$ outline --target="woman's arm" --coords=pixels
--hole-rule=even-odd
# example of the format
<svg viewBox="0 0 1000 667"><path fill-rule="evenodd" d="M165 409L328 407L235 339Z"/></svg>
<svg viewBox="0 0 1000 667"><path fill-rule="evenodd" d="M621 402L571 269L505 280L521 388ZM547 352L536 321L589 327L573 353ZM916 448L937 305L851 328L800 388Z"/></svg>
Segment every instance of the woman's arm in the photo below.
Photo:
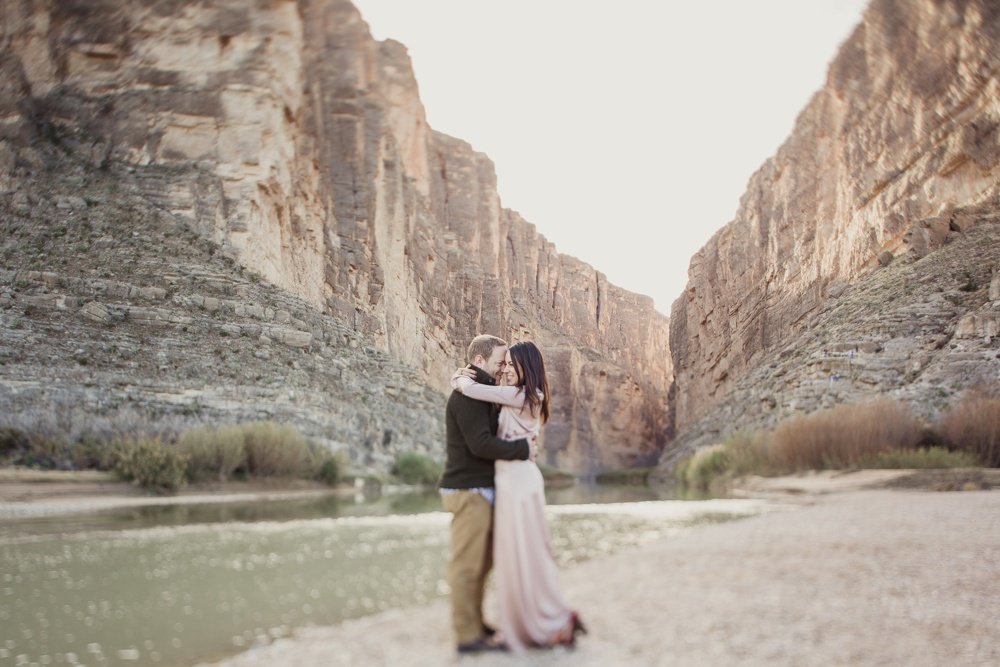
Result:
<svg viewBox="0 0 1000 667"><path fill-rule="evenodd" d="M477 383L466 377L457 377L452 379L452 388L468 397L476 400L494 403L520 409L524 404L523 390L519 387L505 386L493 386Z"/></svg>

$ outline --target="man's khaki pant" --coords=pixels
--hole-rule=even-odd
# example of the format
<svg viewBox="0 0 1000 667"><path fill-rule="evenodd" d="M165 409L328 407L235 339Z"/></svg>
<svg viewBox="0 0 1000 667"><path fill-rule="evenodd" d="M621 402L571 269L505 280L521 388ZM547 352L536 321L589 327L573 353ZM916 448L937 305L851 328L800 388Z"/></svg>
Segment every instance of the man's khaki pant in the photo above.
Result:
<svg viewBox="0 0 1000 667"><path fill-rule="evenodd" d="M477 492L463 491L442 495L442 502L445 509L454 515L451 524L451 558L448 571L452 612L452 620L458 644L473 642L483 636L482 608L487 574L492 566L492 505Z"/></svg>

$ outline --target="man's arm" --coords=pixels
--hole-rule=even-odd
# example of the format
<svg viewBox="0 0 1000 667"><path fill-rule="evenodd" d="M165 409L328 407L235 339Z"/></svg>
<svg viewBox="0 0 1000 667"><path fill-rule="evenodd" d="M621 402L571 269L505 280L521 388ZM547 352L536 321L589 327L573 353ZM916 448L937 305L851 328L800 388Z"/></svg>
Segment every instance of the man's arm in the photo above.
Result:
<svg viewBox="0 0 1000 667"><path fill-rule="evenodd" d="M525 439L509 441L495 437L491 433L488 415L481 409L456 409L454 413L456 421L462 436L472 453L481 458L497 460L529 460L531 448L529 442Z"/></svg>

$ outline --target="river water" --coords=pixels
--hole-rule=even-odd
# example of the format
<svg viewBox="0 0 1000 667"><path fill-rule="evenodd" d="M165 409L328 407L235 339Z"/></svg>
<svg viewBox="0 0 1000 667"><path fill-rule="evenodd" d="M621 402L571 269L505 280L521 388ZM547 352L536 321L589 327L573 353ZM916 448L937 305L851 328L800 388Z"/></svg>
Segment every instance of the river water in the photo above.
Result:
<svg viewBox="0 0 1000 667"><path fill-rule="evenodd" d="M388 609L422 604L447 594L448 515L442 511L437 493L417 493L369 499L326 496L309 500L151 507L0 522L0 665L147 665L180 666L217 658L294 633L300 627L331 624ZM553 547L562 566L662 539L705 522L729 520L762 511L758 501L734 500L683 501L658 499L653 491L640 487L577 486L548 491Z"/></svg>

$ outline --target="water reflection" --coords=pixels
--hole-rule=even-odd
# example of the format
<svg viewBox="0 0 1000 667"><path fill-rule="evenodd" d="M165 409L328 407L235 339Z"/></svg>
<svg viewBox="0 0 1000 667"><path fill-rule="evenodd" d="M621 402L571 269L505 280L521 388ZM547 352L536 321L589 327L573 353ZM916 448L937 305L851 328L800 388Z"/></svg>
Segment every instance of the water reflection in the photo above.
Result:
<svg viewBox="0 0 1000 667"><path fill-rule="evenodd" d="M17 535L42 535L99 530L124 530L156 526L174 526L210 523L281 521L295 519L314 519L341 516L383 516L393 514L409 514L441 510L439 495L433 491L414 492L388 495L372 495L360 497L329 494L293 499L265 499L248 502L221 502L215 503L141 506L103 510L84 514L45 516L0 521L0 540Z"/></svg>
<svg viewBox="0 0 1000 667"><path fill-rule="evenodd" d="M577 483L564 487L546 488L546 500L548 505L573 504L595 504L684 499L706 499L711 496L706 496L695 498L680 498L672 492L659 488L636 485L606 485Z"/></svg>
<svg viewBox="0 0 1000 667"><path fill-rule="evenodd" d="M273 640L306 625L325 625L387 609L424 603L446 593L445 574L449 515L441 511L436 492L383 497L366 504L335 497L225 505L154 507L89 515L6 522L0 544L0 665L43 664L131 665L186 665ZM563 489L549 495L552 505L574 503L563 512L552 509L552 536L560 564L567 565L668 536L690 524L692 514L678 521L639 512L605 512L599 502L610 499L645 500L643 492L631 489Z"/></svg>
<svg viewBox="0 0 1000 667"><path fill-rule="evenodd" d="M333 493L296 499L267 499L248 502L226 502L195 504L153 505L110 509L71 515L36 516L28 518L0 519L0 539L26 535L47 535L100 530L124 530L154 526L174 526L210 523L278 521L346 516L383 516L393 514L412 514L442 510L439 494L433 489L389 494L371 493L345 496ZM677 499L661 490L643 486L617 486L590 484L575 484L566 487L546 489L546 497L549 505L580 504L598 504Z"/></svg>

